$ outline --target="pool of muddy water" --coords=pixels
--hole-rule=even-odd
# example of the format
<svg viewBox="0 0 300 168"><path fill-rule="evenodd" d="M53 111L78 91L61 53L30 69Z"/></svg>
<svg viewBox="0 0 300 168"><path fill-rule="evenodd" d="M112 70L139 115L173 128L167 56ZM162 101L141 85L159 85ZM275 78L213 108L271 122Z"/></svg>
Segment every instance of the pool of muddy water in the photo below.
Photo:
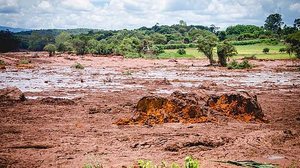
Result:
<svg viewBox="0 0 300 168"><path fill-rule="evenodd" d="M190 67L183 70L179 68L170 67L162 68L141 69L128 74L124 73L118 69L110 68L97 68L87 67L82 70L73 69L69 67L55 66L57 67L44 67L37 69L27 69L21 70L9 69L0 72L0 88L4 88L10 86L16 86L24 92L32 92L55 91L62 90L66 91L79 90L114 91L121 91L125 89L129 90L140 89L145 89L147 86L134 81L147 81L162 80L165 78L171 82L173 88L175 89L179 87L197 87L205 81L211 81L217 83L215 84L231 87L245 87L250 86L254 88L259 88L268 87L272 85L281 86L300 86L300 74L296 72L281 72L255 71L240 71L216 70L218 71L211 70L201 67ZM170 91L157 88L157 93L169 93Z"/></svg>

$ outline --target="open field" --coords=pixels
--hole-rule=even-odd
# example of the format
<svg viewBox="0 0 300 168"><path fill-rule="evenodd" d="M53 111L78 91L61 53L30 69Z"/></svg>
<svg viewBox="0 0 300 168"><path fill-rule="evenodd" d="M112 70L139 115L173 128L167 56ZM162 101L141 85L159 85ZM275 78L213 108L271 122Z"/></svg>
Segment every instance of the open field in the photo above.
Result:
<svg viewBox="0 0 300 168"><path fill-rule="evenodd" d="M208 67L208 60L186 59L172 60L126 59L118 56L108 57L76 56L64 55L49 58L46 53L9 53L0 55L0 59L6 62L6 69L0 71L0 88L15 86L22 90L27 98L27 101L8 104L0 103L0 167L80 167L89 163L98 163L106 167L118 167L134 165L138 159L149 159L156 163L162 161L182 163L184 156L192 155L200 161L200 167L234 167L214 161L241 160L253 160L259 162L278 164L279 167L300 166L300 99L300 87L299 60L292 61L286 60L266 61L250 60L256 67L250 70L230 70L220 67ZM256 95L268 122L246 122L230 119L213 122L191 124L187 123L167 123L150 126L140 125L126 125L121 126L113 124L121 118L132 116L138 100L145 96L167 96L175 91L214 94L238 91L246 91ZM21 67L16 64L21 60L25 58L31 62L25 66ZM85 69L75 69L70 67L77 62L83 65ZM65 99L42 99L47 97L57 97ZM165 85L164 80L170 81ZM212 83L205 86L208 81ZM190 144L178 147L182 144Z"/></svg>
<svg viewBox="0 0 300 168"><path fill-rule="evenodd" d="M238 52L238 55L231 57L234 59L240 59L244 57L249 57L253 55L254 55L259 59L294 59L295 57L294 55L290 55L286 53L280 53L279 50L281 48L285 48L285 46L281 44L276 45L260 44L257 44L253 45L241 45L235 46ZM161 58L200 58L198 59L206 58L204 54L203 53L199 53L196 48L187 48L186 51L186 55L180 55L176 53L177 51L176 49L172 50L165 50L165 53L162 54L158 57ZM269 48L270 51L267 55L262 52L264 48ZM216 56L216 52L215 50L215 54ZM214 58L217 59L217 58L218 57Z"/></svg>

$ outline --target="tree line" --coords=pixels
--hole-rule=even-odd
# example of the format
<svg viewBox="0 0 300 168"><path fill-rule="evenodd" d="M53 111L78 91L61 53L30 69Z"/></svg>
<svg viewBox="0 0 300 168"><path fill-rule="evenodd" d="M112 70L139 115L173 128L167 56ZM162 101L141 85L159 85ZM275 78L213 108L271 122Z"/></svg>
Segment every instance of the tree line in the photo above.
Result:
<svg viewBox="0 0 300 168"><path fill-rule="evenodd" d="M196 47L210 59L210 63L213 64L212 55L212 49L217 47L217 52L220 60L227 60L223 58L232 55L237 52L232 44L243 44L245 40L265 40L273 39L274 41L285 40L289 45L290 51L297 54L299 46L299 39L300 19L295 19L293 26L284 25L281 15L276 13L270 15L266 18L264 26L246 25L236 25L227 27L223 32L215 25L208 26L194 25L188 25L182 20L177 24L169 26L156 24L150 28L144 27L132 30L96 30L80 29L79 33L73 30L36 30L17 33L13 33L6 31L0 31L0 42L7 45L1 45L0 52L16 51L21 50L40 51L44 50L48 51L51 57L56 52L64 52L75 53L78 55L83 55L88 53L96 55L107 55L111 54L120 55L127 55L140 57L146 54L158 55L166 49L178 49L192 47Z"/></svg>

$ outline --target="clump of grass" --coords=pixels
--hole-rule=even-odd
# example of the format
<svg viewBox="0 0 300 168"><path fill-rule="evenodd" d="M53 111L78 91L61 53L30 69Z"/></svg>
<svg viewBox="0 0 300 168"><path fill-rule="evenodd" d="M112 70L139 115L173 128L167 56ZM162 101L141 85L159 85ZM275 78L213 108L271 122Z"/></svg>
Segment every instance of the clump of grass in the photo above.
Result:
<svg viewBox="0 0 300 168"><path fill-rule="evenodd" d="M96 164L86 164L82 167L85 168L102 168L104 167L100 164L98 163Z"/></svg>
<svg viewBox="0 0 300 168"><path fill-rule="evenodd" d="M5 62L2 60L0 60L0 65L5 65Z"/></svg>
<svg viewBox="0 0 300 168"><path fill-rule="evenodd" d="M250 64L248 60L244 60L240 63L239 63L235 60L234 60L228 64L227 67L229 69L250 69L254 66L251 64Z"/></svg>
<svg viewBox="0 0 300 168"><path fill-rule="evenodd" d="M160 167L163 168L181 168L181 166L179 164L175 163L167 164L169 163L162 161L164 162L160 162L162 163L158 165L153 164L152 161L146 160L138 160L138 167L141 168L156 168ZM195 160L192 156L187 156L185 159L183 168L199 168L200 166L199 162L196 158Z"/></svg>
<svg viewBox="0 0 300 168"><path fill-rule="evenodd" d="M132 72L128 70L128 71L123 72L123 75L132 75Z"/></svg>
<svg viewBox="0 0 300 168"><path fill-rule="evenodd" d="M31 61L27 59L23 59L19 61L19 64L27 64L31 63Z"/></svg>
<svg viewBox="0 0 300 168"><path fill-rule="evenodd" d="M76 63L70 67L77 69L84 69L84 66L81 64L77 62L78 63Z"/></svg>

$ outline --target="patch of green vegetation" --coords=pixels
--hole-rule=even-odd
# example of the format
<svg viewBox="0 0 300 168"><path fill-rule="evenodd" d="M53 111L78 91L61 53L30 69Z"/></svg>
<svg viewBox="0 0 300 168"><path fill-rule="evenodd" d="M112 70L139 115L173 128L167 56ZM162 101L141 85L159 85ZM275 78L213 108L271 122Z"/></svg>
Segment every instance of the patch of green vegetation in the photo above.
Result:
<svg viewBox="0 0 300 168"><path fill-rule="evenodd" d="M128 71L123 72L122 74L125 75L132 75L132 72L128 70Z"/></svg>
<svg viewBox="0 0 300 168"><path fill-rule="evenodd" d="M268 48L264 48L262 52L266 54L269 53L270 49Z"/></svg>
<svg viewBox="0 0 300 168"><path fill-rule="evenodd" d="M163 161L163 162L160 163L162 164L156 165L149 160L138 160L138 167L141 168L181 168L181 166L179 164L175 163L168 164L168 163ZM185 159L183 168L199 168L200 166L199 161L191 156L187 156Z"/></svg>
<svg viewBox="0 0 300 168"><path fill-rule="evenodd" d="M76 64L75 62L75 64L71 66L71 68L80 69L84 69L84 66L81 64L77 62Z"/></svg>
<svg viewBox="0 0 300 168"><path fill-rule="evenodd" d="M92 164L88 163L90 164L86 164L82 167L85 168L102 168L104 167L100 164L99 163L95 164Z"/></svg>
<svg viewBox="0 0 300 168"><path fill-rule="evenodd" d="M228 63L227 68L230 69L250 69L254 66L247 61L249 60L244 60L240 63L239 63L235 60L231 61L233 62Z"/></svg>
<svg viewBox="0 0 300 168"><path fill-rule="evenodd" d="M5 65L5 62L2 60L0 60L0 65Z"/></svg>
<svg viewBox="0 0 300 168"><path fill-rule="evenodd" d="M187 54L186 53L185 49L181 48L177 50L177 53L181 55Z"/></svg>
<svg viewBox="0 0 300 168"><path fill-rule="evenodd" d="M25 59L20 60L19 63L20 64L27 64L31 63L31 61L27 59L23 58Z"/></svg>

